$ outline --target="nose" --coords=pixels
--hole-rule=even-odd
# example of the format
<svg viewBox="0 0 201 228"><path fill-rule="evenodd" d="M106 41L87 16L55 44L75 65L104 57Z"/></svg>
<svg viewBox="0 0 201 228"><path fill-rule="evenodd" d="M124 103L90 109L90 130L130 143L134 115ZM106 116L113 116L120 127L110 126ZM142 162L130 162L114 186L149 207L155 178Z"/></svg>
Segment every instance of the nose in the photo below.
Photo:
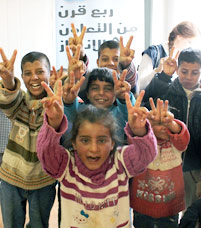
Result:
<svg viewBox="0 0 201 228"><path fill-rule="evenodd" d="M38 75L35 73L34 72L31 76L31 79L34 80L34 79L38 79Z"/></svg>
<svg viewBox="0 0 201 228"><path fill-rule="evenodd" d="M98 151L98 146L96 141L92 141L90 144L90 151L95 153L96 152Z"/></svg>
<svg viewBox="0 0 201 228"><path fill-rule="evenodd" d="M101 88L99 90L99 95L103 95L104 94L104 90L105 89Z"/></svg>

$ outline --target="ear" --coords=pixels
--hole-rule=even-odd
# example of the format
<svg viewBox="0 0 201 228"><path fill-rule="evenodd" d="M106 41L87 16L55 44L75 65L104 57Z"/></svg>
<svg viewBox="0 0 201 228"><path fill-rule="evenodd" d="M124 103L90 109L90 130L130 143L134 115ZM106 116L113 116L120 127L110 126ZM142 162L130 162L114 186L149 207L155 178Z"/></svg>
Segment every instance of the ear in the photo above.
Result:
<svg viewBox="0 0 201 228"><path fill-rule="evenodd" d="M97 65L99 68L99 59L97 59Z"/></svg>

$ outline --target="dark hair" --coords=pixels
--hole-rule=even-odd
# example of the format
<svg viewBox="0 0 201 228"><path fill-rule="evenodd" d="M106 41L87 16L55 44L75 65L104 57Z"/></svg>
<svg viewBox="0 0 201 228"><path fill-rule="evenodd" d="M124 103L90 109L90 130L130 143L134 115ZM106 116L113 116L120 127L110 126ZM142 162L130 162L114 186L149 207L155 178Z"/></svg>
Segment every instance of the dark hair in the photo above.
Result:
<svg viewBox="0 0 201 228"><path fill-rule="evenodd" d="M191 22L187 21L185 21L176 25L172 30L169 35L168 40L169 52L173 46L174 42L174 41L178 35L179 35L185 38L192 38L198 36L196 35L201 35L201 31Z"/></svg>
<svg viewBox="0 0 201 228"><path fill-rule="evenodd" d="M183 50L180 53L180 54L178 58L178 66L182 65L180 64L184 62L191 63L195 63L195 62L199 64L201 67L201 50L197 49L187 48Z"/></svg>
<svg viewBox="0 0 201 228"><path fill-rule="evenodd" d="M76 138L77 137L80 125L84 122L87 121L91 123L98 123L109 129L110 135L112 139L115 143L113 150L110 152L115 152L116 150L117 145L119 141L118 135L117 134L118 126L115 118L107 109L99 108L89 104L90 105L86 105L80 112L78 112L73 122L72 135L72 139L71 137L72 142L75 142Z"/></svg>
<svg viewBox="0 0 201 228"><path fill-rule="evenodd" d="M106 41L100 45L99 49L98 50L98 60L100 57L101 51L102 51L107 48L112 49L119 49L119 42L113 40L110 40Z"/></svg>
<svg viewBox="0 0 201 228"><path fill-rule="evenodd" d="M99 81L103 81L108 82L112 84L113 87L114 85L114 83L112 74L112 70L108 68L102 67L100 68L96 68L92 70L89 74L86 90L88 92L90 86L92 82L98 79Z"/></svg>
<svg viewBox="0 0 201 228"><path fill-rule="evenodd" d="M27 54L22 58L21 63L21 70L23 74L23 67L25 63L29 62L33 63L35 61L40 61L44 59L46 61L49 72L51 68L49 59L48 58L44 53L38 52L31 52Z"/></svg>

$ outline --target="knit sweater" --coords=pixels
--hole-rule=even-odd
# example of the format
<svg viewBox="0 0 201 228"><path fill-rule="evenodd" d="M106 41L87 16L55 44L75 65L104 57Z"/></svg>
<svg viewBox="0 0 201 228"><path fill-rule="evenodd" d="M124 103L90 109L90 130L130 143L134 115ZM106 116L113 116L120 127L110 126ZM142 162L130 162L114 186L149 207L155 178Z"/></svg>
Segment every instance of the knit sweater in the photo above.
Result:
<svg viewBox="0 0 201 228"><path fill-rule="evenodd" d="M135 176L143 172L149 163L155 158L157 149L156 140L149 123L147 122L148 133L143 137L134 137L128 125L125 128L125 133L133 144L123 147L119 147L115 153L109 157L99 169L95 170L89 170L80 159L76 151L72 154L60 145L60 139L62 135L66 130L67 126L67 120L65 115L58 132L49 126L46 119L45 119L37 140L37 149L38 157L47 173L61 182L61 228L71 227L82 228L87 228L91 227L95 228L111 227L109 228L123 227L130 228L129 213L129 201L128 178Z"/></svg>
<svg viewBox="0 0 201 228"><path fill-rule="evenodd" d="M168 131L171 140L158 140L158 154L154 161L150 163L147 169L144 173L137 176L138 177L133 178L130 190L130 198L131 206L133 210L145 215L150 216L156 218L172 216L185 209L184 194L184 185L182 169L181 162L182 164L181 153L187 148L190 138L189 133L185 124L178 120L174 120L183 128L179 134L172 134Z"/></svg>
<svg viewBox="0 0 201 228"><path fill-rule="evenodd" d="M2 83L0 83L0 108L7 116L12 122L12 129L11 129L7 146L4 152L2 164L0 168L0 178L8 183L21 188L28 190L33 190L41 188L50 185L55 182L55 179L47 175L42 168L40 163L37 157L36 148L36 141L39 130L43 122L43 108L40 100L32 100L30 93L26 93L20 89L20 82L16 77L16 89L13 91L8 90L3 87Z"/></svg>

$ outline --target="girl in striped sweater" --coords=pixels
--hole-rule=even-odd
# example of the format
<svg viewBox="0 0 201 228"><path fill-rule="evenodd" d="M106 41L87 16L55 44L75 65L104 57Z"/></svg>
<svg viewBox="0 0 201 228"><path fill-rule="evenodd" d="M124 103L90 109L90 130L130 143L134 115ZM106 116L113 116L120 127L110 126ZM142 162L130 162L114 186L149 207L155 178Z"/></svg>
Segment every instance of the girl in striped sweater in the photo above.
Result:
<svg viewBox="0 0 201 228"><path fill-rule="evenodd" d="M63 113L62 94L62 86L59 80L56 94L53 93L46 83L42 83L49 97L42 100L46 112L44 122L37 139L37 147L38 157L41 162L44 169L48 174L60 181L61 185L61 228L85 228L94 227L98 228L107 227L113 228L122 227L126 228L130 227L129 214L129 200L128 179L144 171L150 162L155 158L157 149L156 140L147 119L147 110L140 106L145 91L141 92L134 106L132 106L128 94L125 95L128 112L128 122L125 128L125 133L130 144L117 149L117 141L116 137L117 127L115 120L107 110L90 105L78 113L73 124L72 137L73 150L71 152L60 145L60 138L67 128L68 123L66 117Z"/></svg>

